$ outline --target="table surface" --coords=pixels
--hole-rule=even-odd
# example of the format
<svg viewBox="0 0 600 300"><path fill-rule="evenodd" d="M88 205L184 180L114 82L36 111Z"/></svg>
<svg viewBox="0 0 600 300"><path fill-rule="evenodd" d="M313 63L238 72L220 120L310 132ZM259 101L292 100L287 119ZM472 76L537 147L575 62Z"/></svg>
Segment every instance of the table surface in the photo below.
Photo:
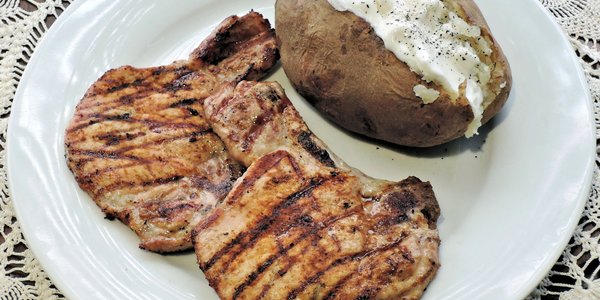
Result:
<svg viewBox="0 0 600 300"><path fill-rule="evenodd" d="M20 78L28 61L41 37L56 19L73 0L54 0L50 1L30 0L0 0L0 102L0 151L3 161L0 165L0 185L2 189L0 205L0 299L63 299L64 297L47 276L27 246L14 213L6 181L5 154L7 121L10 115L10 107ZM600 161L597 157L592 189L579 224L563 253L550 272L530 295L528 299L600 299L600 174L598 166ZM555 18L572 43L575 53L579 57L590 86L597 129L600 118L600 0L538 0Z"/></svg>

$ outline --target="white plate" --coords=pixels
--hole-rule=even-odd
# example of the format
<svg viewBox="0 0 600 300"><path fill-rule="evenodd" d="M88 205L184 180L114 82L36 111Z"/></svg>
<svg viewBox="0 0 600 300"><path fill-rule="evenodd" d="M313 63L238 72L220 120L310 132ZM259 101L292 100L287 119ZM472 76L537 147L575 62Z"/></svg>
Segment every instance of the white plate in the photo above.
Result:
<svg viewBox="0 0 600 300"><path fill-rule="evenodd" d="M380 144L347 134L322 119L292 89L280 68L271 78L282 83L310 127L338 154L349 163L375 177L399 180L411 174L432 182L442 210L439 227L442 240L441 253L442 268L426 292L425 299L522 299L542 279L564 248L580 215L589 190L595 153L590 99L582 72L566 39L551 18L536 0L479 0L479 5L511 63L515 85L503 111L473 139L464 139L430 150L416 150ZM75 1L46 34L28 65L16 95L9 124L7 161L12 195L18 218L30 246L55 284L71 299L107 298L112 299L201 299L216 298L196 264L193 253L163 256L138 249L136 236L122 224L105 220L101 212L77 186L64 161L63 132L76 104L90 84L108 69L122 65L148 66L164 64L186 56L219 21L232 14L242 14L254 9L273 19L273 1L256 0L152 1L103 1Z"/></svg>

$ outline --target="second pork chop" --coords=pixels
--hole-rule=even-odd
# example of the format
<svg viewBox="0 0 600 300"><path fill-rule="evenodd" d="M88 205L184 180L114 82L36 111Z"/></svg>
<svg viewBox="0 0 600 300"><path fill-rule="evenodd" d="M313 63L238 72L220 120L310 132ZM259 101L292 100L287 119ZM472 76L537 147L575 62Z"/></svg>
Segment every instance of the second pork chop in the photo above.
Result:
<svg viewBox="0 0 600 300"><path fill-rule="evenodd" d="M210 284L222 299L418 299L439 268L438 250L439 240L436 223L440 212L431 185L414 177L397 182L373 179L349 167L331 153L308 128L277 83L242 82L228 85L204 101L207 119L232 156L249 167L220 205L196 227L193 237L198 262Z"/></svg>
<svg viewBox="0 0 600 300"><path fill-rule="evenodd" d="M67 127L65 139L67 163L80 186L109 217L116 217L132 228L141 240L140 247L157 252L169 252L191 248L191 229L226 195L235 179L240 176L242 167L227 154L221 141L212 131L204 117L202 102L220 84L246 79L259 80L279 59L273 32L268 21L255 11L241 17L233 16L223 21L186 60L159 67L137 68L126 66L108 71L90 87L76 108L75 115Z"/></svg>

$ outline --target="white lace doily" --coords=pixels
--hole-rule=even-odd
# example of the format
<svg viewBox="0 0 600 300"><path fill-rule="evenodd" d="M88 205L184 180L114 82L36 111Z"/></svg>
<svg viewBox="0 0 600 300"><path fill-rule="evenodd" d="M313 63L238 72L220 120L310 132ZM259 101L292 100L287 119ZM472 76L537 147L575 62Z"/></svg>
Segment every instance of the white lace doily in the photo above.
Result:
<svg viewBox="0 0 600 300"><path fill-rule="evenodd" d="M12 100L28 59L42 35L48 28L46 22L50 23L64 10L69 1L56 0L44 2L31 0L20 7L18 0L0 0L0 150L0 155L2 159L0 166L0 199L0 299L59 299L64 298L48 278L36 260L33 254L27 247L14 212L8 190L5 164L6 128Z"/></svg>
<svg viewBox="0 0 600 300"><path fill-rule="evenodd" d="M33 0L20 1L16 0L0 0L0 156L3 160L0 164L0 256L0 300L17 299L63 299L64 297L48 278L27 246L18 224L9 195L6 181L5 156L5 134L12 101L17 85L29 58L40 38L57 16L69 5L72 0L53 0L49 1ZM600 160L597 156L593 186L583 214L574 234L565 250L548 275L527 299L600 299L600 171L598 167ZM569 37L576 53L580 58L591 89L596 123L596 128L600 128L600 0L539 0L556 18L558 22Z"/></svg>

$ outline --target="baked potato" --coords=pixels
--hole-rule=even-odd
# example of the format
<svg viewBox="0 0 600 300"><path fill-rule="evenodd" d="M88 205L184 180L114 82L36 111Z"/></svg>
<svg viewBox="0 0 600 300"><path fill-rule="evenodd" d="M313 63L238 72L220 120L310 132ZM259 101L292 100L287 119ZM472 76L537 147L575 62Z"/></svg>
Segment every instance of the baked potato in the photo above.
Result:
<svg viewBox="0 0 600 300"><path fill-rule="evenodd" d="M386 47L371 25L353 12L336 10L327 0L277 0L275 7L275 24L283 69L296 90L333 122L348 130L374 138L405 146L424 147L438 145L463 136L471 136L481 124L485 123L497 114L507 100L511 86L511 74L509 64L477 6L472 0L447 0L441 1L445 7L473 27L478 27L479 35L475 37L461 37L461 42L468 43L488 72L485 79L479 83L483 96L479 112L468 100L466 79L454 93L441 83L419 74ZM428 99L427 92L435 94L433 99ZM440 49L447 52L452 49Z"/></svg>

